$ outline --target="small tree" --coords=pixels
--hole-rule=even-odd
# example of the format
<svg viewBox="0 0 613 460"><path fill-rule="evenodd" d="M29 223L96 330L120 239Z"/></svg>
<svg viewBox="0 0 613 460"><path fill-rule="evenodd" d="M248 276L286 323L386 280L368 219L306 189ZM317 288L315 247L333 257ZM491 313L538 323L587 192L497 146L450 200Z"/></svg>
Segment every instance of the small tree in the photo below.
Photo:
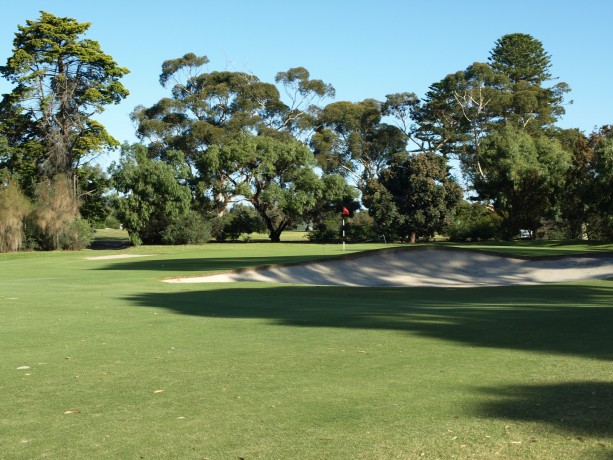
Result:
<svg viewBox="0 0 613 460"><path fill-rule="evenodd" d="M382 172L380 178L380 182L387 190L391 196L398 213L402 216L401 237L405 237L414 243L418 237L432 238L437 232L442 232L452 219L455 208L462 197L462 191L458 184L450 177L445 158L434 154L424 153L412 156L402 163L393 165Z"/></svg>
<svg viewBox="0 0 613 460"><path fill-rule="evenodd" d="M0 252L10 252L18 250L22 245L24 237L23 224L24 226L24 220L30 211L31 205L29 201L21 191L18 185L12 180L0 181Z"/></svg>
<svg viewBox="0 0 613 460"><path fill-rule="evenodd" d="M188 213L190 209L191 193L189 187L180 183L185 179L186 172L182 166L176 166L148 158L146 148L139 144L123 146L121 159L118 164L113 164L111 168L112 182L117 191L123 195L116 200L118 218L127 230L133 244L159 244L164 242L164 234L169 226L178 221Z"/></svg>
<svg viewBox="0 0 613 460"><path fill-rule="evenodd" d="M82 231L75 222L79 219L78 202L73 192L72 182L66 175L60 174L50 180L39 183L36 189L36 199L31 222L38 228L38 243L42 249L54 250L62 248L71 249L75 246L68 242L75 240L65 234ZM80 248L82 244L76 244Z"/></svg>

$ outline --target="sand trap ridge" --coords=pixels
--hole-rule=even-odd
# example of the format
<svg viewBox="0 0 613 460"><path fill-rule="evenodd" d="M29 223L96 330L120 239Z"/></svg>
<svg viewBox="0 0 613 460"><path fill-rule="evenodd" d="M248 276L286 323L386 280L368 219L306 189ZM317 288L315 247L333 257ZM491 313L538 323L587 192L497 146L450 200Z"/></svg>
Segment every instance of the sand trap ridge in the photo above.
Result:
<svg viewBox="0 0 613 460"><path fill-rule="evenodd" d="M613 277L613 256L585 255L551 259L529 260L495 255L473 251L424 249L420 250L403 250L379 251L350 257L296 265L276 266L227 272L215 275L167 279L163 281L174 283L264 282L315 285L370 286L404 286L459 287L540 284Z"/></svg>
<svg viewBox="0 0 613 460"><path fill-rule="evenodd" d="M121 259L129 258L144 257L148 257L152 255L140 254L120 254L118 255L109 255L101 256L87 257L86 260L100 260Z"/></svg>

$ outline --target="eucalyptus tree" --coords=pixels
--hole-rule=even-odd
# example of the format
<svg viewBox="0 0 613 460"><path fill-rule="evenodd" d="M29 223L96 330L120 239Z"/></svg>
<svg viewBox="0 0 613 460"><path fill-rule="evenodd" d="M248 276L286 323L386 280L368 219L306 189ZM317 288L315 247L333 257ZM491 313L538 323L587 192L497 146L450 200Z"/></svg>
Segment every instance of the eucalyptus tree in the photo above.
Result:
<svg viewBox="0 0 613 460"><path fill-rule="evenodd" d="M367 99L356 103L345 101L330 103L321 112L318 119L319 125L311 140L311 144L320 166L324 171L338 173L348 178L363 195L367 190L367 183L377 179L380 172L389 162L393 156L406 150L407 136L400 128L382 121L384 115L382 103L373 99Z"/></svg>
<svg viewBox="0 0 613 460"><path fill-rule="evenodd" d="M325 203L338 203L352 201L354 197L352 191L340 177L328 175L321 177L314 171L315 159L308 147L295 139L276 137L246 133L220 146L212 146L206 158L206 168L215 171L222 177L226 177L226 193L230 196L240 196L254 207L264 222L272 242L278 242L283 231L292 226L308 220Z"/></svg>
<svg viewBox="0 0 613 460"><path fill-rule="evenodd" d="M169 152L178 151L182 152L191 175L188 181L201 207L211 206L220 216L224 213L231 202L237 198L231 178L221 170L211 166L214 149L218 149L248 133L288 141L295 138L306 140L313 127L316 104L320 99L333 96L334 89L320 80L311 79L308 71L301 67L278 73L275 84L260 81L255 75L233 71L217 71L207 72L203 69L209 62L207 57L188 53L184 57L163 62L160 82L164 87L172 83L170 97L163 98L151 107L137 107L132 116L138 125L137 133L141 140L149 142L150 155L164 160ZM281 94L280 89L284 92L285 100Z"/></svg>
<svg viewBox="0 0 613 460"><path fill-rule="evenodd" d="M0 106L0 119L3 123L3 130L12 148L10 156L3 158L3 162L15 172L23 172L30 177L36 173L50 178L58 174L65 174L71 178L76 189L77 169L85 157L118 146L118 143L94 117L104 110L105 106L118 103L129 94L119 80L129 72L126 68L118 66L111 56L104 53L98 42L83 37L91 23L80 23L75 19L58 17L43 11L37 20L27 20L25 26L19 25L13 44L13 54L0 69L0 74L14 85L12 91L4 96ZM31 180L28 186L32 186L35 181Z"/></svg>

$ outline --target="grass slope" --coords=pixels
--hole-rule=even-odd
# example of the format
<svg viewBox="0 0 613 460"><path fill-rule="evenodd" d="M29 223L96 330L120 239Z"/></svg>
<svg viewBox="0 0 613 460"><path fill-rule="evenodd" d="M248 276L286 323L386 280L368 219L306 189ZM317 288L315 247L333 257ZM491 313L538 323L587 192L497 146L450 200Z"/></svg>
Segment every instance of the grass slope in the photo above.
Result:
<svg viewBox="0 0 613 460"><path fill-rule="evenodd" d="M175 458L212 459L341 458L535 458L542 459L611 458L613 454L613 280L558 285L469 289L363 288L258 285L170 285L159 282L160 278L266 264L301 261L341 254L339 246L292 244L214 244L198 247L141 247L118 251L100 251L0 254L0 370L3 394L0 403L0 458ZM538 255L597 249L564 244L557 247L532 246ZM138 259L88 260L84 257L115 253L149 255ZM348 251L375 249L376 245L348 246ZM520 252L530 252L530 244L519 246ZM611 246L601 245L597 250L612 250Z"/></svg>

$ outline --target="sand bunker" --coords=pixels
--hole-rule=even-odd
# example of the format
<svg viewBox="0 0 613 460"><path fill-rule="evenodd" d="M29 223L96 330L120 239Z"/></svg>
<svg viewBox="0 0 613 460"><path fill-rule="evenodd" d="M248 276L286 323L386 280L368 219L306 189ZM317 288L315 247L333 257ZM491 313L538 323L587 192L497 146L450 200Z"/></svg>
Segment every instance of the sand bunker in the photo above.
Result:
<svg viewBox="0 0 613 460"><path fill-rule="evenodd" d="M587 255L550 259L529 260L470 251L425 249L421 250L391 250L303 264L267 267L229 272L208 276L187 277L168 279L163 281L175 283L265 282L310 285L376 286L468 287L483 286L522 285L565 282L613 277L613 255Z"/></svg>
<svg viewBox="0 0 613 460"><path fill-rule="evenodd" d="M121 259L130 258L143 257L148 257L152 255L147 255L143 254L139 255L135 254L121 254L119 255L109 255L101 256L89 257L85 259L88 260L100 260Z"/></svg>

